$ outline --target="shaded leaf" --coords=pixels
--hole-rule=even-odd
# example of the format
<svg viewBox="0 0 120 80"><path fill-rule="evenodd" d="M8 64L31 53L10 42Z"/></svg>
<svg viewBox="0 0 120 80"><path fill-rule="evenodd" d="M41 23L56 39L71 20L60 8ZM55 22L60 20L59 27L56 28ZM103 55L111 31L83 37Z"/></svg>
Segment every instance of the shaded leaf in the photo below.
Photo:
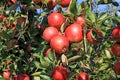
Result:
<svg viewBox="0 0 120 80"><path fill-rule="evenodd" d="M106 21L106 20L111 18L111 16L108 16L104 18L97 21L98 24L101 24Z"/></svg>
<svg viewBox="0 0 120 80"><path fill-rule="evenodd" d="M55 61L55 52L53 51L49 52L48 55L49 59L53 62Z"/></svg>
<svg viewBox="0 0 120 80"><path fill-rule="evenodd" d="M16 10L18 6L21 6L19 4L15 4L13 5L6 10Z"/></svg>
<svg viewBox="0 0 120 80"><path fill-rule="evenodd" d="M119 3L118 2L114 2L112 3L113 5L118 7L119 5Z"/></svg>
<svg viewBox="0 0 120 80"><path fill-rule="evenodd" d="M76 17L77 11L76 0L73 0L73 1L70 6L70 12L74 14Z"/></svg>
<svg viewBox="0 0 120 80"><path fill-rule="evenodd" d="M32 2L32 0L20 0L20 2L28 3Z"/></svg>
<svg viewBox="0 0 120 80"><path fill-rule="evenodd" d="M83 9L87 9L88 7L87 2L83 1L81 4L81 6Z"/></svg>
<svg viewBox="0 0 120 80"><path fill-rule="evenodd" d="M113 2L113 0L101 0L97 3L100 4L109 4Z"/></svg>
<svg viewBox="0 0 120 80"><path fill-rule="evenodd" d="M0 31L0 37L4 39L9 39L10 38L8 34L6 32L2 31Z"/></svg>
<svg viewBox="0 0 120 80"><path fill-rule="evenodd" d="M81 14L81 10L82 10L81 4L78 4L77 7L77 15L80 15Z"/></svg>
<svg viewBox="0 0 120 80"><path fill-rule="evenodd" d="M114 17L113 19L119 22L120 24L120 17Z"/></svg>

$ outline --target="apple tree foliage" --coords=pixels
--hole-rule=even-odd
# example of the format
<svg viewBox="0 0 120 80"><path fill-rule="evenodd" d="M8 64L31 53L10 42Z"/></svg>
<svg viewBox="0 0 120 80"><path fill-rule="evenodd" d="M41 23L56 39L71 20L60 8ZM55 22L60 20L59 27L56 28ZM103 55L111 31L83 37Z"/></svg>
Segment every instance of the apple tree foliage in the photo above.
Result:
<svg viewBox="0 0 120 80"><path fill-rule="evenodd" d="M120 18L118 12L120 11L116 8L119 7L119 3L113 0L84 0L80 2L82 3L77 2L80 0L71 0L71 1L69 5L70 6L64 7L58 4L54 7L50 5L52 4L47 4L47 0L40 2L43 0L36 0L37 1L35 4L34 0L1 0L0 3L0 63L0 76L2 80L2 73L7 69L9 69L11 73L10 79L12 80L12 77L22 73L25 73L29 75L31 79L36 80L53 80L52 73L55 67L59 65L66 67L68 71L68 76L67 80L75 80L76 75L80 72L86 72L89 76L91 80L119 80L120 76L115 73L113 69L114 63L119 60L120 60L120 58L114 55L111 50L111 46L116 42L114 38L112 36L112 31L114 27L118 26L120 22ZM80 15L84 16L86 25L83 28L84 33L84 37L82 41L76 43L72 42L70 42L69 48L65 53L61 54L57 54L54 50L49 52L47 58L45 55L46 50L50 47L50 43L43 39L43 32L45 28L49 26L48 21L48 15L52 13L54 11L56 11L61 13L65 18L65 20L61 27L59 31L64 34L64 32L68 25L75 22L78 16ZM93 39L98 41L98 43L93 44L89 42L86 34L88 29L92 30L91 35ZM105 11L99 11L99 5L106 5L107 7ZM61 0L54 0L52 1L58 2ZM102 34L102 38L101 36L100 38L98 33Z"/></svg>

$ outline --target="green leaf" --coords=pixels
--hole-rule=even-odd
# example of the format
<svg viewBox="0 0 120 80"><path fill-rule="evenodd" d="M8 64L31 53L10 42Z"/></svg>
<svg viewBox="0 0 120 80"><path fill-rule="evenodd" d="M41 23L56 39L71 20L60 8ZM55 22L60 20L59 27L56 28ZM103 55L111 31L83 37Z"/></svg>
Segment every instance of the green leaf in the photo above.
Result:
<svg viewBox="0 0 120 80"><path fill-rule="evenodd" d="M71 13L68 13L66 10L63 14L64 16L68 17L72 17L75 16Z"/></svg>
<svg viewBox="0 0 120 80"><path fill-rule="evenodd" d="M36 67L36 68L40 68L40 62L36 61L33 62Z"/></svg>
<svg viewBox="0 0 120 80"><path fill-rule="evenodd" d="M100 15L99 20L103 19L107 17L107 14L105 13L101 13L101 17Z"/></svg>
<svg viewBox="0 0 120 80"><path fill-rule="evenodd" d="M86 23L90 26L92 26L93 25L91 21L89 19L85 18Z"/></svg>
<svg viewBox="0 0 120 80"><path fill-rule="evenodd" d="M45 61L44 56L40 56L40 62L41 62Z"/></svg>
<svg viewBox="0 0 120 80"><path fill-rule="evenodd" d="M32 56L39 58L40 56L40 54L36 53L35 53L31 55L34 55Z"/></svg>
<svg viewBox="0 0 120 80"><path fill-rule="evenodd" d="M42 80L51 80L50 76L46 75L40 75L41 79Z"/></svg>
<svg viewBox="0 0 120 80"><path fill-rule="evenodd" d="M55 61L55 52L53 51L49 52L48 55L49 59L53 62Z"/></svg>
<svg viewBox="0 0 120 80"><path fill-rule="evenodd" d="M6 80L8 79L2 78L0 78L0 80Z"/></svg>
<svg viewBox="0 0 120 80"><path fill-rule="evenodd" d="M44 57L46 63L47 62L49 64L51 62L49 58L48 57Z"/></svg>
<svg viewBox="0 0 120 80"><path fill-rule="evenodd" d="M92 22L96 22L95 14L90 10L90 7L87 11L87 14L89 18Z"/></svg>
<svg viewBox="0 0 120 80"><path fill-rule="evenodd" d="M70 6L70 12L74 14L76 17L77 11L76 0L73 0L73 1Z"/></svg>
<svg viewBox="0 0 120 80"><path fill-rule="evenodd" d="M99 71L106 70L107 67L108 69L109 64L107 64L103 63L99 70Z"/></svg>
<svg viewBox="0 0 120 80"><path fill-rule="evenodd" d="M2 42L0 42L0 51L3 49Z"/></svg>
<svg viewBox="0 0 120 80"><path fill-rule="evenodd" d="M76 68L77 64L75 63L74 65L70 65L70 69L71 67L72 69Z"/></svg>
<svg viewBox="0 0 120 80"><path fill-rule="evenodd" d="M40 56L40 66L41 66L45 68L49 66L51 61L50 62L49 58L42 56Z"/></svg>
<svg viewBox="0 0 120 80"><path fill-rule="evenodd" d="M41 66L47 69L50 65L47 61L44 61L40 63L40 67Z"/></svg>
<svg viewBox="0 0 120 80"><path fill-rule="evenodd" d="M38 76L42 73L40 72L35 72L30 75L32 76Z"/></svg>

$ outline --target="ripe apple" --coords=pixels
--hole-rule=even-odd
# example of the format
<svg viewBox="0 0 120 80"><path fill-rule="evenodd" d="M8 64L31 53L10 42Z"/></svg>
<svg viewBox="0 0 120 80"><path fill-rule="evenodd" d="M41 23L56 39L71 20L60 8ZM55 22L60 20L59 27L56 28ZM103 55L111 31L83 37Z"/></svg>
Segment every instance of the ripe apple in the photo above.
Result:
<svg viewBox="0 0 120 80"><path fill-rule="evenodd" d="M95 33L98 38L103 38L103 36L100 30L96 29L95 31L92 29L88 29L86 35L86 37L89 43L93 44L97 44L101 42L100 41L95 39L93 32Z"/></svg>
<svg viewBox="0 0 120 80"><path fill-rule="evenodd" d="M12 80L17 80L17 75L16 75L12 77Z"/></svg>
<svg viewBox="0 0 120 80"><path fill-rule="evenodd" d="M7 0L7 2L6 2L8 6L12 6L11 5L16 3L18 1L16 0Z"/></svg>
<svg viewBox="0 0 120 80"><path fill-rule="evenodd" d="M67 38L65 36L61 35L56 35L58 36L55 36L51 39L50 44L51 47L54 51L55 49L55 52L60 54L66 52L66 50L67 50L69 46L69 42Z"/></svg>
<svg viewBox="0 0 120 80"><path fill-rule="evenodd" d="M49 14L48 18L48 22L49 26L55 27L59 30L61 26L64 22L65 20L64 16L60 13L54 11L53 13Z"/></svg>
<svg viewBox="0 0 120 80"><path fill-rule="evenodd" d="M11 23L9 27L11 30L15 30L16 29L16 25L13 23L12 24Z"/></svg>
<svg viewBox="0 0 120 80"><path fill-rule="evenodd" d="M113 28L112 35L114 39L118 42L120 42L120 26L116 26L118 27Z"/></svg>
<svg viewBox="0 0 120 80"><path fill-rule="evenodd" d="M47 41L50 42L50 41L54 36L58 35L58 30L54 27L48 27L44 30L43 34L43 38Z"/></svg>
<svg viewBox="0 0 120 80"><path fill-rule="evenodd" d="M70 3L71 0L62 0L59 2L57 3L63 7L68 7Z"/></svg>
<svg viewBox="0 0 120 80"><path fill-rule="evenodd" d="M20 74L17 76L17 80L30 80L30 77L26 74Z"/></svg>
<svg viewBox="0 0 120 80"><path fill-rule="evenodd" d="M82 16L78 16L76 22L77 23L83 28L84 26L85 28L86 23L84 17Z"/></svg>
<svg viewBox="0 0 120 80"><path fill-rule="evenodd" d="M31 44L27 44L26 47L26 52L30 53L31 51Z"/></svg>
<svg viewBox="0 0 120 80"><path fill-rule="evenodd" d="M47 5L49 9L53 9L56 5L57 3L53 0L41 0L42 5L43 4L47 4Z"/></svg>
<svg viewBox="0 0 120 80"><path fill-rule="evenodd" d="M75 23L70 25L65 29L65 35L68 39L70 42L79 42L83 40L83 30L81 26L79 24Z"/></svg>
<svg viewBox="0 0 120 80"><path fill-rule="evenodd" d="M19 17L17 20L17 24L19 25L23 25L21 24L26 21L26 18L22 17Z"/></svg>
<svg viewBox="0 0 120 80"><path fill-rule="evenodd" d="M16 0L10 0L14 3L16 3L18 1Z"/></svg>
<svg viewBox="0 0 120 80"><path fill-rule="evenodd" d="M119 43L115 43L113 44L111 49L113 54L118 57L120 57L120 44Z"/></svg>
<svg viewBox="0 0 120 80"><path fill-rule="evenodd" d="M62 66L57 66L54 70L52 74L52 76L54 79L55 80L66 80L68 76L68 72L66 68Z"/></svg>
<svg viewBox="0 0 120 80"><path fill-rule="evenodd" d="M90 80L90 79L86 72L81 72L77 75L75 80Z"/></svg>
<svg viewBox="0 0 120 80"><path fill-rule="evenodd" d="M119 75L120 75L120 61L116 61L118 62L115 62L113 69L116 74Z"/></svg>
<svg viewBox="0 0 120 80"><path fill-rule="evenodd" d="M48 9L49 8L51 9L55 7L57 3L52 0L47 0Z"/></svg>
<svg viewBox="0 0 120 80"><path fill-rule="evenodd" d="M6 80L10 80L10 76L11 74L9 70L7 69L3 72L2 77L8 79Z"/></svg>

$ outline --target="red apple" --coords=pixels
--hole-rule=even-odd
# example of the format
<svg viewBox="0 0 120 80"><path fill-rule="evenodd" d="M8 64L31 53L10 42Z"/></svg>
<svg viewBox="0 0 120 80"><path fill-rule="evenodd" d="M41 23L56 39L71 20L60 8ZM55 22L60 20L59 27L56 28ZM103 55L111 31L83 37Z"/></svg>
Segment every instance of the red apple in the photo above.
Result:
<svg viewBox="0 0 120 80"><path fill-rule="evenodd" d="M112 35L114 39L118 42L120 42L120 26L116 26L118 27L113 28Z"/></svg>
<svg viewBox="0 0 120 80"><path fill-rule="evenodd" d="M43 38L47 41L49 42L54 36L58 35L58 30L54 27L48 27L44 30L43 34Z"/></svg>
<svg viewBox="0 0 120 80"><path fill-rule="evenodd" d="M119 75L120 75L120 61L116 61L118 62L115 62L113 69L116 74Z"/></svg>
<svg viewBox="0 0 120 80"><path fill-rule="evenodd" d="M70 42L79 42L83 40L83 30L81 26L79 24L75 23L70 25L66 28L65 33L65 35L68 39Z"/></svg>
<svg viewBox="0 0 120 80"><path fill-rule="evenodd" d="M118 57L120 57L120 44L119 43L115 43L113 44L111 49L113 54Z"/></svg>
<svg viewBox="0 0 120 80"><path fill-rule="evenodd" d="M66 50L67 50L69 46L69 42L67 38L65 36L61 35L56 35L58 36L55 36L51 39L50 44L51 47L54 51L55 49L55 52L60 54L66 52Z"/></svg>
<svg viewBox="0 0 120 80"><path fill-rule="evenodd" d="M84 17L80 16L78 16L76 22L77 23L83 28L84 26L85 28L86 23Z"/></svg>
<svg viewBox="0 0 120 80"><path fill-rule="evenodd" d="M17 76L17 80L30 80L30 77L26 74L20 74Z"/></svg>
<svg viewBox="0 0 120 80"><path fill-rule="evenodd" d="M61 26L64 22L65 20L64 16L60 13L54 11L53 13L49 14L48 18L48 22L49 26L55 27L59 30Z"/></svg>
<svg viewBox="0 0 120 80"><path fill-rule="evenodd" d="M57 66L54 70L52 74L52 76L54 79L55 80L66 80L68 77L68 72L66 68L62 66Z"/></svg>
<svg viewBox="0 0 120 80"><path fill-rule="evenodd" d="M80 72L76 77L76 79L74 80L90 80L89 75L88 77L87 73L83 72Z"/></svg>
<svg viewBox="0 0 120 80"><path fill-rule="evenodd" d="M68 7L70 3L71 0L62 0L59 2L57 3L63 7Z"/></svg>

